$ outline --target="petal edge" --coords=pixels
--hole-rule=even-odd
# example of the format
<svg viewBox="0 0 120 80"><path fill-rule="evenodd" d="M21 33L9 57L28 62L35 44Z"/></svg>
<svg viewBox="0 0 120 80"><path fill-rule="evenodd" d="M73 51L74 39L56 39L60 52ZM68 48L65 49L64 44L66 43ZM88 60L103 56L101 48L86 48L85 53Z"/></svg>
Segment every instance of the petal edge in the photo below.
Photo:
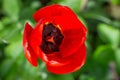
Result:
<svg viewBox="0 0 120 80"><path fill-rule="evenodd" d="M28 39L32 30L33 30L31 26L30 26L28 22L25 24L25 27L23 35L23 42L24 52L27 59L33 66L37 66L37 58L34 54L30 46L29 45Z"/></svg>
<svg viewBox="0 0 120 80"><path fill-rule="evenodd" d="M79 69L84 65L86 58L86 49L85 45L81 45L83 46L78 50L74 56L71 56L69 60L72 62L69 64L68 64L61 66L52 66L48 64L46 64L48 71L49 71L56 74L67 74L75 71ZM80 52L82 53L79 53Z"/></svg>

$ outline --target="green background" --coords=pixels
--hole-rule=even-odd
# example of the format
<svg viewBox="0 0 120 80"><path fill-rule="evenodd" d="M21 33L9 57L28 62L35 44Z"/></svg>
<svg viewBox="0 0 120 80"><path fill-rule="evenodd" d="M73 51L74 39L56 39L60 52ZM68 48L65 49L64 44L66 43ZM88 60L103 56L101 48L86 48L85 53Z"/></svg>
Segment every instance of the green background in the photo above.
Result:
<svg viewBox="0 0 120 80"><path fill-rule="evenodd" d="M120 0L0 0L0 80L119 80L120 78ZM39 60L39 65L38 67L34 67L29 64L25 57L23 52L22 41L22 37L23 33L24 25L27 20L32 24L35 25L35 22L32 17L32 14L40 8L46 6L46 5L55 4L55 3L65 5L70 7L77 15L80 19L86 26L88 30L86 45L87 47L87 59L85 65L79 70L73 73L64 75L56 75L49 72L47 70L44 63L40 61Z"/></svg>

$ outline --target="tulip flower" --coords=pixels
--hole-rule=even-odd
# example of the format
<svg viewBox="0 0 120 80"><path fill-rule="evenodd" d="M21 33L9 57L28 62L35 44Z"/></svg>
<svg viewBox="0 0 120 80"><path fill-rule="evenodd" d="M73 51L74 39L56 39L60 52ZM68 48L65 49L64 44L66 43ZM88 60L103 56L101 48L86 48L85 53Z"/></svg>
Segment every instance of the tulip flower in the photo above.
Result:
<svg viewBox="0 0 120 80"><path fill-rule="evenodd" d="M36 24L34 28L32 28L30 24L27 22L26 22L23 35L23 42L24 52L27 59L33 66L37 66L38 64L37 60L39 59L43 61L46 65L47 68L49 72L57 74L65 74L73 72L79 69L84 65L86 58L86 49L85 45L86 35L87 31L85 27L75 14L69 7L56 4L48 6L47 6L40 9L36 12L34 13L33 17L36 22Z"/></svg>

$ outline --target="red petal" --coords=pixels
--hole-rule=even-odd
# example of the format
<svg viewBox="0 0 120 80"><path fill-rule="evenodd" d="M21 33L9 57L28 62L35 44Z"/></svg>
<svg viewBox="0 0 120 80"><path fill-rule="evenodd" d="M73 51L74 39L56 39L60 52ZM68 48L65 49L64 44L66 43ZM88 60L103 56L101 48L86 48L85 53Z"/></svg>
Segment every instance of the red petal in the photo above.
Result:
<svg viewBox="0 0 120 80"><path fill-rule="evenodd" d="M25 24L25 26L23 36L23 46L27 45L26 44L27 41L28 43L28 37L29 37L32 30L33 30L31 26L30 26L28 22Z"/></svg>
<svg viewBox="0 0 120 80"><path fill-rule="evenodd" d="M63 58L62 59L61 54L57 53L52 53L54 54L48 54L46 55L48 59L47 65L48 63L50 67L51 66L59 66L57 67L61 66L66 65L70 63L69 58Z"/></svg>
<svg viewBox="0 0 120 80"><path fill-rule="evenodd" d="M76 15L71 9L66 6L63 6L56 4L48 6L47 6L40 9L36 12L34 13L33 17L36 21L37 22L41 19L45 18L44 19L48 18L61 17L58 19L60 22L64 22L65 24L67 23L63 21L66 21L66 18L68 22L71 21L75 26L74 22L76 22L77 19L77 23L81 24L82 26L80 27L84 28L85 33L86 31L86 30L84 26L83 26L81 22L78 21L80 20L78 20ZM65 28L69 28L69 26L65 26L67 27L63 27ZM73 27L78 27L76 26ZM69 24L71 24L70 22Z"/></svg>
<svg viewBox="0 0 120 80"><path fill-rule="evenodd" d="M87 31L83 24L82 24L72 10L65 6L57 5L53 5L49 6L42 8L36 12L33 16L34 18L38 23L38 24L34 30L33 29L32 34L30 38L30 44L36 54L44 61L49 63L48 59L49 60L52 60L52 64L50 65L56 66L60 66L66 64L64 63L68 64L70 62L68 61L64 62L64 59L63 61L57 58L59 57L55 57L59 55L53 55L55 56L53 57L49 56L47 56L43 53L42 52L40 48L40 46L42 39L42 28L44 24L45 23L40 20L46 20L47 23L47 20L45 19L49 19L48 22L51 22L56 25L60 26L61 29L63 33L64 37L64 39L60 48L60 52L56 54L62 54L61 58L65 58L69 56L74 54L84 42L86 39L86 31Z"/></svg>
<svg viewBox="0 0 120 80"><path fill-rule="evenodd" d="M49 71L56 74L66 74L72 72L73 72L79 69L84 65L86 58L86 50L85 45L82 45L80 49L74 53L75 54L68 57L70 58L65 60L67 60L71 63L59 66L54 66L49 63L45 64L47 65L48 72Z"/></svg>
<svg viewBox="0 0 120 80"><path fill-rule="evenodd" d="M23 36L23 44L25 55L28 60L33 66L37 66L37 58L35 54L33 52L29 44L28 39L32 30L33 30L31 26L27 23L26 22L24 31Z"/></svg>
<svg viewBox="0 0 120 80"><path fill-rule="evenodd" d="M65 15L70 13L70 11L65 7L67 6L63 6L56 4L48 6L47 6L40 9L36 12L35 12L33 16L37 23L40 19L44 18L47 18L52 17Z"/></svg>
<svg viewBox="0 0 120 80"><path fill-rule="evenodd" d="M28 46L26 49L24 48L25 55L28 60L33 66L37 66L38 65L37 62L37 58L30 47Z"/></svg>
<svg viewBox="0 0 120 80"><path fill-rule="evenodd" d="M38 22L39 20L44 18L45 19L51 19L50 21L54 24L60 26L61 29L63 33L64 37L63 43L62 44L60 48L61 52L60 52L62 55L62 57L66 57L73 54L84 42L86 39L86 33L87 31L83 24L81 23L73 11L69 8L65 6L58 5L54 4L56 5L53 5L42 8L36 12L33 16L36 21ZM70 49L72 48L74 47L74 49Z"/></svg>
<svg viewBox="0 0 120 80"><path fill-rule="evenodd" d="M47 62L47 57L46 56L41 50L40 46L42 42L42 32L44 23L45 22L42 21L38 22L38 23L34 29L31 33L30 37L29 38L29 42L31 47L37 56L44 61Z"/></svg>
<svg viewBox="0 0 120 80"><path fill-rule="evenodd" d="M65 16L55 17L53 22L55 25L59 25L63 33L64 37L62 44L60 48L60 52L62 55L62 57L66 57L73 54L84 42L86 39L86 30L83 24L78 20L76 16L71 17L72 15L67 15ZM73 48L74 46L74 50Z"/></svg>

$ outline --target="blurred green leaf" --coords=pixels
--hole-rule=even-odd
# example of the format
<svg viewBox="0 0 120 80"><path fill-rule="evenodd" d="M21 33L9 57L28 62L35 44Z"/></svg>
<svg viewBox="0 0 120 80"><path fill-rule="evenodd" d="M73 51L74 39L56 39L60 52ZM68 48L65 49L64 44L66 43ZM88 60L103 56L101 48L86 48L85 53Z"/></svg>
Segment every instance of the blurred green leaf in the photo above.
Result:
<svg viewBox="0 0 120 80"><path fill-rule="evenodd" d="M99 35L103 41L106 41L104 42L109 43L113 45L114 46L118 46L119 44L120 33L119 29L117 29L112 26L105 24L99 24L98 27L98 31Z"/></svg>
<svg viewBox="0 0 120 80"><path fill-rule="evenodd" d="M9 71L6 76L8 77L4 77L5 79L6 80L13 80L17 79L18 74L17 69L17 65L14 63Z"/></svg>
<svg viewBox="0 0 120 80"><path fill-rule="evenodd" d="M111 24L111 20L105 16L101 15L102 13L100 15L100 13L88 11L89 12L87 12L81 15L84 16L86 18L88 18L98 20L108 24Z"/></svg>
<svg viewBox="0 0 120 80"><path fill-rule="evenodd" d="M14 27L6 27L5 29L0 32L0 41L3 40L5 39L3 38L9 37L7 36L11 33L9 32L13 30L12 28Z"/></svg>
<svg viewBox="0 0 120 80"><path fill-rule="evenodd" d="M31 7L34 9L36 9L40 7L41 5L42 4L38 1L34 1L31 3Z"/></svg>
<svg viewBox="0 0 120 80"><path fill-rule="evenodd" d="M6 56L13 59L16 59L20 54L23 50L22 45L22 41L20 39L19 41L9 44L5 49ZM23 55L23 54L22 53L22 55Z"/></svg>
<svg viewBox="0 0 120 80"><path fill-rule="evenodd" d="M120 0L111 0L111 3L114 5L120 5Z"/></svg>
<svg viewBox="0 0 120 80"><path fill-rule="evenodd" d="M109 45L100 45L100 47L99 45L95 51L93 56L95 60L96 60L100 63L105 66L111 61L115 59L115 55L114 57L115 54L112 47Z"/></svg>
<svg viewBox="0 0 120 80"><path fill-rule="evenodd" d="M20 9L19 0L3 0L3 9L8 16L10 16L12 20L17 20L18 18L19 11Z"/></svg>
<svg viewBox="0 0 120 80"><path fill-rule="evenodd" d="M20 20L28 20L26 19L31 20L34 18L32 16L35 11L37 11L33 8L29 7L25 7L22 11L21 13L20 11Z"/></svg>
<svg viewBox="0 0 120 80"><path fill-rule="evenodd" d="M92 76L82 75L79 77L79 80L95 80Z"/></svg>
<svg viewBox="0 0 120 80"><path fill-rule="evenodd" d="M0 29L1 31L4 27L2 22L0 20Z"/></svg>
<svg viewBox="0 0 120 80"><path fill-rule="evenodd" d="M22 79L22 80L26 80L27 79L27 80L46 80L47 74L45 72L42 71L42 68L41 69L39 65L37 67L33 67L26 59L24 59L24 61L22 60L23 61L23 64L21 64L21 66L19 66L19 72L20 72ZM21 72L21 68L23 71ZM25 65L23 66L23 65ZM25 58L25 57L24 57Z"/></svg>
<svg viewBox="0 0 120 80"><path fill-rule="evenodd" d="M120 21L118 20L119 21L116 20L114 21L112 21L112 26L114 26L119 29L120 29Z"/></svg>
<svg viewBox="0 0 120 80"><path fill-rule="evenodd" d="M1 19L1 23L2 22L4 26L7 25L11 24L12 22L10 18L9 17L5 17Z"/></svg>
<svg viewBox="0 0 120 80"><path fill-rule="evenodd" d="M115 58L117 65L117 67L120 75L120 48L117 48L115 51Z"/></svg>
<svg viewBox="0 0 120 80"><path fill-rule="evenodd" d="M0 65L2 62L3 61L5 60L5 55L4 50L5 48L8 44L4 41L0 41Z"/></svg>
<svg viewBox="0 0 120 80"><path fill-rule="evenodd" d="M64 75L55 75L51 74L53 75L48 75L48 76L47 80L57 80L55 79L60 80L73 80L75 79L71 76L73 75L68 74Z"/></svg>
<svg viewBox="0 0 120 80"><path fill-rule="evenodd" d="M0 63L0 76L1 78L5 78L5 77L10 70L13 64L14 64L13 60L7 59L6 60L5 59L1 65Z"/></svg>
<svg viewBox="0 0 120 80"><path fill-rule="evenodd" d="M19 23L13 23L15 24L10 24L3 27L5 27L1 32L0 37L0 41L3 40L7 41L8 43L20 40L22 35L21 34L21 28L23 26Z"/></svg>
<svg viewBox="0 0 120 80"><path fill-rule="evenodd" d="M21 29L23 26L19 23L12 25L11 28L13 25L13 30L12 28L11 32L8 33L4 38L6 41L10 43L11 42L15 42L21 40L22 35L21 30Z"/></svg>

